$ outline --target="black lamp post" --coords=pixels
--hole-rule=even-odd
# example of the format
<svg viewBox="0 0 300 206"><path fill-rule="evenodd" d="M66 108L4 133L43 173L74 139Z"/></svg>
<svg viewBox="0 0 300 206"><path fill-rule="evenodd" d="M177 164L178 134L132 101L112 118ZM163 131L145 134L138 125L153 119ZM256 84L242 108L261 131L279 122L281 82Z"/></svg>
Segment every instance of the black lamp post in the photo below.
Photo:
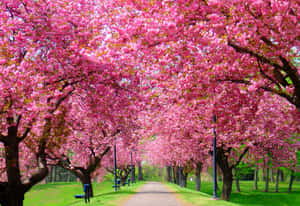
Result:
<svg viewBox="0 0 300 206"><path fill-rule="evenodd" d="M218 198L217 195L217 178L216 161L216 133L215 126L214 124L213 131L213 136L214 134L213 143L213 197L211 198L216 199ZM216 122L216 115L213 115L213 121L215 125Z"/></svg>
<svg viewBox="0 0 300 206"><path fill-rule="evenodd" d="M115 193L117 190L117 186L118 188L117 181L117 162L116 151L117 153L116 148L116 140L115 138L114 151L114 183Z"/></svg>
<svg viewBox="0 0 300 206"><path fill-rule="evenodd" d="M135 182L134 181L134 171L133 164L132 151L130 152L131 162L131 176L130 174L131 179L131 183Z"/></svg>

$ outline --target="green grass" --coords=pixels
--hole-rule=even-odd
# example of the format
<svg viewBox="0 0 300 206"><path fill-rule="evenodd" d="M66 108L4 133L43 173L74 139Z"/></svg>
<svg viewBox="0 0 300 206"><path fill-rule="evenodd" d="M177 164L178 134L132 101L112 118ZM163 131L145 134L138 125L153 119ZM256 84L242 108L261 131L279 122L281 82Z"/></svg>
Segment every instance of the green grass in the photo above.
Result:
<svg viewBox="0 0 300 206"><path fill-rule="evenodd" d="M82 185L76 182L74 183L50 183L43 185L38 185L34 187L25 195L24 206L76 206L87 205L84 203L84 199L75 199L74 195L83 193ZM120 191L114 192L111 181L105 181L99 184L95 183L93 184L94 192L94 196L95 197L91 198L90 206L99 205L111 206L118 205L122 200L127 199L129 195L134 194L137 189L145 183L143 182L138 182L132 185L128 186L121 187Z"/></svg>
<svg viewBox="0 0 300 206"><path fill-rule="evenodd" d="M212 189L213 187L212 182L201 182L201 192L197 192L194 190L195 186L194 182L188 182L187 188L181 188L176 185L167 183L167 185L177 192L182 199L195 205L230 205L235 206L239 205L244 206L295 206L300 205L300 182L295 182L293 186L293 190L291 193L287 193L288 187L288 183L280 183L279 188L279 193L274 193L275 187L274 183L270 183L269 190L271 192L263 192L264 186L264 182L258 182L259 190L253 190L253 181L241 181L241 193L237 193L236 190L235 185L233 185L233 191L231 197L230 202L226 202L221 200L216 201L211 199L212 195ZM220 191L218 191L218 195L220 198ZM219 187L221 188L221 183L219 183Z"/></svg>

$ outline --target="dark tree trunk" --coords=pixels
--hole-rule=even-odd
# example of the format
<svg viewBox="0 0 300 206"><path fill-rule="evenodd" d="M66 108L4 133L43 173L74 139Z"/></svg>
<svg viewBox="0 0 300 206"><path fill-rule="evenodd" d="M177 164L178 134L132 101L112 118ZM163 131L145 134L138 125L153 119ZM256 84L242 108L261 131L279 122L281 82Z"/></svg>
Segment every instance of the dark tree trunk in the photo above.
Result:
<svg viewBox="0 0 300 206"><path fill-rule="evenodd" d="M195 175L196 176L195 183L195 189L196 191L200 191L201 185L201 177L202 163L198 163L196 164Z"/></svg>
<svg viewBox="0 0 300 206"><path fill-rule="evenodd" d="M173 175L174 183L178 185L179 185L179 170L178 166L174 166L173 169Z"/></svg>
<svg viewBox="0 0 300 206"><path fill-rule="evenodd" d="M221 196L222 199L228 201L230 200L230 196L232 191L232 183L233 181L232 168L228 168L228 170L224 171L223 172L223 186Z"/></svg>
<svg viewBox="0 0 300 206"><path fill-rule="evenodd" d="M183 168L182 171L182 177L181 184L182 182L182 187L186 188L187 186L187 182L188 172L184 172Z"/></svg>
<svg viewBox="0 0 300 206"><path fill-rule="evenodd" d="M175 184L177 184L176 179L176 175L175 166L172 167L172 172L173 176L172 174L173 182Z"/></svg>
<svg viewBox="0 0 300 206"><path fill-rule="evenodd" d="M167 173L166 180L168 182L172 182L171 171L172 168L169 166L167 166L166 169L166 175Z"/></svg>
<svg viewBox="0 0 300 206"><path fill-rule="evenodd" d="M263 191L268 192L269 190L269 165L266 169L265 185L265 190Z"/></svg>
<svg viewBox="0 0 300 206"><path fill-rule="evenodd" d="M138 179L139 181L143 181L144 180L143 175L142 167L141 162L138 162Z"/></svg>
<svg viewBox="0 0 300 206"><path fill-rule="evenodd" d="M91 180L91 175L88 173L86 173L80 176L78 176L82 184L83 187L85 184L89 184L90 185L89 196L89 197L93 197L94 196L92 183Z"/></svg>
<svg viewBox="0 0 300 206"><path fill-rule="evenodd" d="M291 172L289 184L288 192L290 193L292 190L292 185L295 178L293 169Z"/></svg>
<svg viewBox="0 0 300 206"><path fill-rule="evenodd" d="M19 164L19 144L17 136L17 128L14 126L8 128L8 136L7 141L4 142L5 151L6 171L8 181L5 188L4 189L4 199L2 205L3 206L22 206L24 198L25 190L24 186L22 185Z"/></svg>
<svg viewBox="0 0 300 206"><path fill-rule="evenodd" d="M257 190L258 190L258 169L256 166L254 173L254 189Z"/></svg>
<svg viewBox="0 0 300 206"><path fill-rule="evenodd" d="M136 181L135 170L135 166L134 164L132 168L133 170L132 175L133 175L131 179L131 181L132 183Z"/></svg>
<svg viewBox="0 0 300 206"><path fill-rule="evenodd" d="M280 169L277 169L276 179L275 188L275 192L278 192L279 183L279 179Z"/></svg>
<svg viewBox="0 0 300 206"><path fill-rule="evenodd" d="M271 176L270 180L271 178L271 182L275 182L274 177L274 170L275 169L271 168Z"/></svg>
<svg viewBox="0 0 300 206"><path fill-rule="evenodd" d="M281 182L284 181L284 175L283 170L280 170L280 180Z"/></svg>
<svg viewBox="0 0 300 206"><path fill-rule="evenodd" d="M25 193L23 189L21 188L7 188L5 195L3 200L2 198L0 202L2 206L23 206L24 195Z"/></svg>
<svg viewBox="0 0 300 206"><path fill-rule="evenodd" d="M222 171L223 175L223 186L221 196L222 199L228 201L230 200L230 198L232 190L233 175L232 171L240 162L244 156L247 152L249 148L245 148L241 154L240 155L237 162L235 164L231 165L230 165L228 157L228 153L229 153L231 149L224 150L221 148L217 148L216 157L217 163Z"/></svg>
<svg viewBox="0 0 300 206"><path fill-rule="evenodd" d="M240 186L239 182L240 176L240 169L239 168L235 168L235 176L236 190L238 192L240 192Z"/></svg>
<svg viewBox="0 0 300 206"><path fill-rule="evenodd" d="M24 198L25 193L34 185L46 177L48 173L48 169L44 168L40 170L35 174L30 177L28 183L24 184L22 183L21 178L19 164L19 145L21 138L17 136L17 126L12 126L8 128L8 136L4 138L2 135L2 141L4 144L5 156L6 172L8 181L0 184L0 195L1 199L0 201L2 206L22 206ZM41 144L39 146L39 154L41 158L43 155L44 149L43 151L45 145ZM45 167L45 162L41 162ZM22 137L25 138L25 136Z"/></svg>

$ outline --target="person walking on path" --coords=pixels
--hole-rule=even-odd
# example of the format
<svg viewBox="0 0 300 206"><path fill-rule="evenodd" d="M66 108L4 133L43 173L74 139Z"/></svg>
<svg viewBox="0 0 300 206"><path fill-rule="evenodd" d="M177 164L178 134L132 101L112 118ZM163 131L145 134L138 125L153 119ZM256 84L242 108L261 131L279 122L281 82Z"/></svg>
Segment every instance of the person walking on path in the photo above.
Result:
<svg viewBox="0 0 300 206"><path fill-rule="evenodd" d="M176 199L174 193L169 191L162 183L158 182L147 182L146 184L142 186L142 188L127 201L124 205L125 206L182 206Z"/></svg>

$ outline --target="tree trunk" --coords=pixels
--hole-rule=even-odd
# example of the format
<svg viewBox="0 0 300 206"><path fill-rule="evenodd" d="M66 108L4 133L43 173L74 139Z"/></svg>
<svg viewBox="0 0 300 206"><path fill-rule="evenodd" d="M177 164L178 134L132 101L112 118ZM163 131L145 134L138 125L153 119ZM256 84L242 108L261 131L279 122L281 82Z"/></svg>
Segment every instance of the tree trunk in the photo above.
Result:
<svg viewBox="0 0 300 206"><path fill-rule="evenodd" d="M269 190L269 165L266 169L265 185L265 190L263 191L268 192Z"/></svg>
<svg viewBox="0 0 300 206"><path fill-rule="evenodd" d="M6 195L5 193L4 199L1 199L1 202L0 202L2 206L23 206L24 195L25 193L23 189L24 188L7 188Z"/></svg>
<svg viewBox="0 0 300 206"><path fill-rule="evenodd" d="M134 165L133 168L133 181L131 181L132 183L136 181L136 177L135 172L136 171L135 168L136 165Z"/></svg>
<svg viewBox="0 0 300 206"><path fill-rule="evenodd" d="M8 132L9 134L7 139L8 140L4 142L5 152L6 170L7 178L8 182L5 185L3 194L4 198L2 201L2 206L22 206L24 198L25 190L24 186L22 185L19 164L19 144L17 136L17 131L16 127L13 126L8 128Z"/></svg>
<svg viewBox="0 0 300 206"><path fill-rule="evenodd" d="M284 175L283 170L280 170L280 181L283 182L284 180Z"/></svg>
<svg viewBox="0 0 300 206"><path fill-rule="evenodd" d="M182 177L181 184L182 182L182 187L186 188L187 186L187 182L188 172L184 172L184 170L182 167Z"/></svg>
<svg viewBox="0 0 300 206"><path fill-rule="evenodd" d="M232 183L233 181L232 168L227 168L227 169L225 172L223 169L223 186L221 196L222 199L228 201L230 200L230 196L232 191Z"/></svg>
<svg viewBox="0 0 300 206"><path fill-rule="evenodd" d="M195 189L196 191L200 191L201 183L201 177L202 163L197 163L196 165L195 174L196 178L195 179Z"/></svg>
<svg viewBox="0 0 300 206"><path fill-rule="evenodd" d="M171 172L171 168L172 167L168 166L166 168L166 175L167 173L166 180L168 182L172 182Z"/></svg>
<svg viewBox="0 0 300 206"><path fill-rule="evenodd" d="M240 169L239 168L235 168L235 176L236 190L239 194L240 190L240 186L239 182L240 176Z"/></svg>
<svg viewBox="0 0 300 206"><path fill-rule="evenodd" d="M178 185L179 185L179 170L178 166L174 166L173 169L173 173L174 183Z"/></svg>
<svg viewBox="0 0 300 206"><path fill-rule="evenodd" d="M275 169L271 168L271 182L275 182L274 177L274 170Z"/></svg>
<svg viewBox="0 0 300 206"><path fill-rule="evenodd" d="M292 190L292 185L295 178L293 169L291 172L289 184L288 192L290 193Z"/></svg>
<svg viewBox="0 0 300 206"><path fill-rule="evenodd" d="M138 162L138 179L139 181L143 181L144 180L143 175L141 162Z"/></svg>
<svg viewBox="0 0 300 206"><path fill-rule="evenodd" d="M93 197L94 196L93 193L93 189L91 179L91 177L89 173L84 173L86 174L81 175L79 178L81 182L83 187L84 187L85 184L89 184L90 185L89 196L89 197Z"/></svg>
<svg viewBox="0 0 300 206"><path fill-rule="evenodd" d="M280 169L277 169L276 179L275 188L275 192L278 192L279 180Z"/></svg>
<svg viewBox="0 0 300 206"><path fill-rule="evenodd" d="M258 169L256 166L254 173L254 189L257 190L258 190Z"/></svg>

